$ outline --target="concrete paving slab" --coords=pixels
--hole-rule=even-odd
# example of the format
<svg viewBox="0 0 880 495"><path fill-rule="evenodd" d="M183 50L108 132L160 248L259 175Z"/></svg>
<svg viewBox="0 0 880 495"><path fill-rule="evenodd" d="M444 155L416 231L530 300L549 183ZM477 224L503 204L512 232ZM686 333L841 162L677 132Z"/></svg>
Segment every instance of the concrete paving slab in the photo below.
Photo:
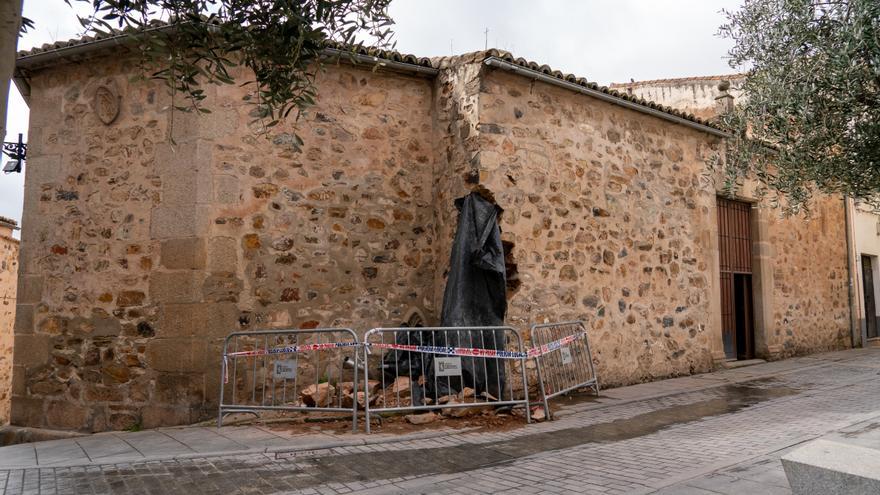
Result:
<svg viewBox="0 0 880 495"><path fill-rule="evenodd" d="M113 434L101 434L79 438L74 440L84 451L90 459L95 460L111 457L128 456L133 458L142 457L140 453L129 444Z"/></svg>
<svg viewBox="0 0 880 495"><path fill-rule="evenodd" d="M678 485L673 487L669 487L655 492L655 495L718 495L717 492L713 492L708 490L687 485Z"/></svg>
<svg viewBox="0 0 880 495"><path fill-rule="evenodd" d="M217 433L216 428L196 427L189 427L185 428L163 428L158 431L183 444L193 451L200 453L209 453L227 451L243 450L248 448L246 445L236 442Z"/></svg>
<svg viewBox="0 0 880 495"><path fill-rule="evenodd" d="M753 481L726 475L714 475L690 481L685 484L689 486L707 490L712 493L728 495L737 495L755 493L759 493L763 495L791 495L791 491L789 488L763 484Z"/></svg>
<svg viewBox="0 0 880 495"><path fill-rule="evenodd" d="M7 468L23 467L36 465L37 460L34 442L27 444L21 444L0 448L0 467Z"/></svg>
<svg viewBox="0 0 880 495"><path fill-rule="evenodd" d="M33 445L36 451L37 462L42 466L64 465L73 462L90 462L89 458L83 449L76 443L75 439L60 439L46 442L38 442Z"/></svg>
<svg viewBox="0 0 880 495"><path fill-rule="evenodd" d="M145 457L153 457L178 455L182 453L196 453L193 449L165 434L158 430L148 430L150 431L132 432L121 437Z"/></svg>
<svg viewBox="0 0 880 495"><path fill-rule="evenodd" d="M254 426L225 426L216 430L218 434L248 448L254 449L264 447L273 447L291 444L289 438L282 437L271 432Z"/></svg>

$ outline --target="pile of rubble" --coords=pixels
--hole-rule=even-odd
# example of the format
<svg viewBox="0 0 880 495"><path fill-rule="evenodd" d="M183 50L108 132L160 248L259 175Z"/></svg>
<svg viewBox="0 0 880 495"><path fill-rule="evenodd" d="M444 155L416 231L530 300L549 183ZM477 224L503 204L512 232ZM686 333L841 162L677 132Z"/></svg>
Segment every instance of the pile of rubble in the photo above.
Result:
<svg viewBox="0 0 880 495"><path fill-rule="evenodd" d="M409 377L399 376L383 390L379 381L370 380L365 390L354 391L353 382L342 382L335 385L327 382L309 386L299 392L301 404L307 407L336 407L350 408L357 399L358 409L363 409L369 400L370 407L397 407L404 408L412 406L412 387L421 387L425 384L421 380L414 384ZM419 414L410 414L403 417L412 425L421 425L431 423L443 418L468 418L480 416L494 416L498 407L492 403L496 398L484 391L477 396L473 388L465 387L459 394L442 396L437 399L437 404L445 406L439 413L431 411ZM539 421L544 420L544 412L542 408L532 408L532 419ZM502 414L519 416L524 414L522 410L505 408ZM432 405L433 398L423 397L424 405Z"/></svg>

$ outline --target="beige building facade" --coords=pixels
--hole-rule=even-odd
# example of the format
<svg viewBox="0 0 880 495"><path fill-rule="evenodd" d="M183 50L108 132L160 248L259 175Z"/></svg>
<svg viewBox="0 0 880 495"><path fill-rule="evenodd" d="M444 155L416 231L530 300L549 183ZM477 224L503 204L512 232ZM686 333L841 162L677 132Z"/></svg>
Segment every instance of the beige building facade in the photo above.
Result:
<svg viewBox="0 0 880 495"><path fill-rule="evenodd" d="M873 345L880 345L880 289L880 215L870 205L849 201L851 225L852 253L852 262L854 270L853 298L858 321L858 339L864 346Z"/></svg>
<svg viewBox="0 0 880 495"><path fill-rule="evenodd" d="M287 328L396 326L416 314L429 324L437 321L456 218L454 199L476 189L503 207L501 227L510 277L508 322L525 333L530 323L578 318L587 321L600 380L610 386L707 371L727 359L758 357L772 359L851 346L843 200L824 198L811 218L785 218L742 193L748 242L741 257L750 264L752 303L732 318L750 316L750 352L731 352L722 302L727 272L742 285L743 273L727 270L730 227L720 216L725 204L706 175L706 159L719 152L723 134L706 120L494 51L430 60L383 52L381 69L368 62L331 64L318 76L318 102L298 122L262 135L239 86L209 88L210 116L169 113L169 97L158 83L131 80L134 63L95 44L71 43L20 54L17 82L30 102L31 116L12 387L12 424L36 427L92 431L190 423L216 413L222 337L233 331L274 327ZM305 141L301 152L294 149L294 131Z"/></svg>
<svg viewBox="0 0 880 495"><path fill-rule="evenodd" d="M13 237L13 231L17 229L17 221L4 217L0 217L0 425L9 422L13 360L14 326L18 269L19 241Z"/></svg>

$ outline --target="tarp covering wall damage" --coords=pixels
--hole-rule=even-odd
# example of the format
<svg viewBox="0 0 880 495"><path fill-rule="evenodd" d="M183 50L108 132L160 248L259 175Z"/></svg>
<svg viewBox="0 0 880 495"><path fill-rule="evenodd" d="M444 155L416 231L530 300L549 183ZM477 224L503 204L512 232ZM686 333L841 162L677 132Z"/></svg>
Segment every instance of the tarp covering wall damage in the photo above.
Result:
<svg viewBox="0 0 880 495"><path fill-rule="evenodd" d="M495 327L503 325L507 307L505 262L498 223L501 208L476 193L471 193L455 202L459 212L459 220L451 254L449 272L444 295L441 317L441 327ZM462 377L434 379L434 355L402 352L387 355L386 360L395 356L397 367L391 362L384 363L386 372L393 370L414 380L424 371L426 375L427 396L453 395L465 387L472 387L478 397L484 392L495 398L501 398L505 389L504 364L492 359L462 359ZM444 341L433 341L435 334L414 330L405 334L398 334L398 339L405 338L401 344L452 346L492 349L505 349L503 331L465 331L449 333L442 337ZM414 405L420 402L419 397L413 397Z"/></svg>
<svg viewBox="0 0 880 495"><path fill-rule="evenodd" d="M501 208L487 200L477 193L473 192L455 201L459 212L459 218L451 255L449 272L445 289L441 317L441 327L503 326L507 307L505 263L498 220ZM464 359L462 381L467 386L473 386L477 395L485 392L499 399L505 389L504 365L497 360L484 360ZM493 331L469 331L455 334L459 341L449 345L497 349L504 349L503 332ZM437 390L443 396L444 390Z"/></svg>
<svg viewBox="0 0 880 495"><path fill-rule="evenodd" d="M444 295L441 317L441 326L448 327L477 326L503 326L507 307L506 296L506 279L504 257L497 217L501 212L500 208L475 192L455 201L459 212L459 220L452 250L448 277Z"/></svg>

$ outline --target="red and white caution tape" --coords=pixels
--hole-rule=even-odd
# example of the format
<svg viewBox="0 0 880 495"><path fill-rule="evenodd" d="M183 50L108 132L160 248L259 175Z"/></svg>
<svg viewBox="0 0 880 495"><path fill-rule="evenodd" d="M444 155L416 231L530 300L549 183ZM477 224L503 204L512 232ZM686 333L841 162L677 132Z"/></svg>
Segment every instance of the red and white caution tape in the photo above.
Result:
<svg viewBox="0 0 880 495"><path fill-rule="evenodd" d="M225 383L228 383L228 358L263 356L279 354L287 354L330 349L358 347L363 347L454 356L502 359L512 359L535 358L555 351L574 342L588 334L582 331L543 345L531 348L524 352L490 349L448 346L432 346L384 343L374 343L342 342L296 345L263 349L231 352L224 355L223 360Z"/></svg>

